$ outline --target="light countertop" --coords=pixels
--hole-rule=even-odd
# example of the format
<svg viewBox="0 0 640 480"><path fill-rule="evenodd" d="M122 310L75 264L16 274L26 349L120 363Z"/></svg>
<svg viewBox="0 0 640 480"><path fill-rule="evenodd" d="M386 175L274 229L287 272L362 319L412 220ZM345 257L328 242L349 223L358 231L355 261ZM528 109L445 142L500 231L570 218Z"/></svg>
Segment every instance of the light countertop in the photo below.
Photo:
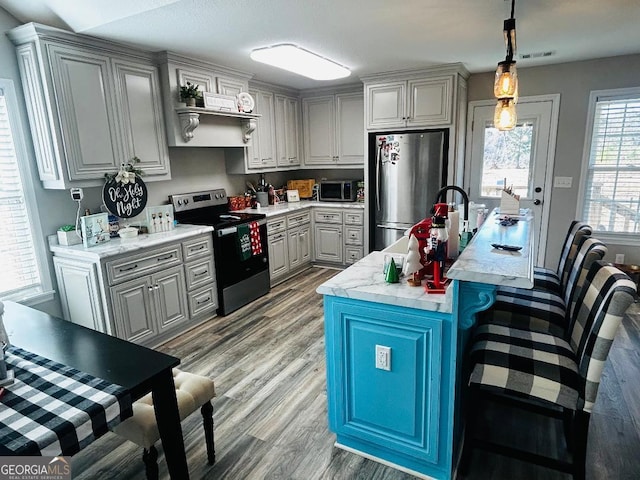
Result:
<svg viewBox="0 0 640 480"><path fill-rule="evenodd" d="M374 251L368 255L319 286L316 291L321 294L394 305L425 310L436 311L446 313L451 313L452 305L452 291L450 287L445 294L429 294L425 293L424 287L414 287L407 285L405 277L401 277L399 283L391 284L385 282L385 277L383 273L384 252Z"/></svg>
<svg viewBox="0 0 640 480"><path fill-rule="evenodd" d="M239 212L250 213L262 213L269 217L285 214L312 207L331 208L364 209L364 203L352 202L325 202L304 200L299 202L284 202L276 205L272 205L255 209L247 208L249 209L239 210Z"/></svg>
<svg viewBox="0 0 640 480"><path fill-rule="evenodd" d="M55 236L51 236L49 247L52 252L57 255L88 260L97 262L105 258L126 253L132 253L142 249L159 246L171 242L180 241L193 236L214 231L212 226L203 226L182 224L178 224L174 229L168 232L162 232L150 234L141 234L132 239L122 239L118 237L114 238L103 244L86 248L81 244L71 246L59 245Z"/></svg>
<svg viewBox="0 0 640 480"><path fill-rule="evenodd" d="M515 225L506 227L499 224L499 217L491 214L447 273L447 278L473 282L527 288L533 288L533 219L529 217L524 218ZM356 263L319 286L316 291L322 294L447 313L452 312L452 287L448 288L445 294L427 294L422 287L411 287L402 276L400 283L390 284L385 282L383 272L383 261L386 253L406 254L406 239L401 239L397 242L397 248L388 248L386 252L374 251ZM503 251L492 247L492 243L523 246L522 250L515 252Z"/></svg>

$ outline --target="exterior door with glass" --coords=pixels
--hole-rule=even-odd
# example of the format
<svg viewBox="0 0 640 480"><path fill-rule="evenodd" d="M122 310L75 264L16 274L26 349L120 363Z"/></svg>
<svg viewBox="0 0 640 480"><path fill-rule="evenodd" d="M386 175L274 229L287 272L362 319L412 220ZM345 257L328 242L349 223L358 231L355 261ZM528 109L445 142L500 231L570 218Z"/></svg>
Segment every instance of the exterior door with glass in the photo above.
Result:
<svg viewBox="0 0 640 480"><path fill-rule="evenodd" d="M470 102L469 108L470 142L468 148L465 183L468 187L470 200L476 203L485 204L490 211L499 206L502 188L512 188L513 193L520 196L520 208L530 208L535 218L535 252L536 265L544 265L552 179L559 104L559 94L532 97L520 98L516 107L518 119L516 127L510 131L498 131L493 124L495 101Z"/></svg>

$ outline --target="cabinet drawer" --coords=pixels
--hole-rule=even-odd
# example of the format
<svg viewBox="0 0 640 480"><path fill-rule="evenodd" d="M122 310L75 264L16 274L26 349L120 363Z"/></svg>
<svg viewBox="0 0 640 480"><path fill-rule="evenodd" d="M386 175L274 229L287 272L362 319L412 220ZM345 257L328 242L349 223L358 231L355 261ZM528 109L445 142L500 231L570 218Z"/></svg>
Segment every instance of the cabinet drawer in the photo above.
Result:
<svg viewBox="0 0 640 480"><path fill-rule="evenodd" d="M286 217L282 216L271 220L267 220L267 232L269 236L273 234L282 232L286 230Z"/></svg>
<svg viewBox="0 0 640 480"><path fill-rule="evenodd" d="M344 245L363 245L363 227L345 226L344 229Z"/></svg>
<svg viewBox="0 0 640 480"><path fill-rule="evenodd" d="M116 284L129 279L138 278L143 275L164 269L174 265L178 265L182 263L182 252L180 243L159 249L154 249L141 254L112 261L106 263L107 276L110 285Z"/></svg>
<svg viewBox="0 0 640 480"><path fill-rule="evenodd" d="M342 211L338 210L316 210L314 213L314 218L315 222L319 223L323 223L342 224L343 220L343 215Z"/></svg>
<svg viewBox="0 0 640 480"><path fill-rule="evenodd" d="M352 211L344 211L344 225L358 225L362 226L364 223L364 212L361 210L356 210Z"/></svg>
<svg viewBox="0 0 640 480"><path fill-rule="evenodd" d="M217 298L217 291L215 282L189 293L188 296L188 300L190 316L193 317L206 313L210 313L214 312L218 305Z"/></svg>
<svg viewBox="0 0 640 480"><path fill-rule="evenodd" d="M287 215L287 228L291 228L296 227L305 223L310 223L310 212L308 211L299 213Z"/></svg>
<svg viewBox="0 0 640 480"><path fill-rule="evenodd" d="M345 246L345 263L352 264L363 258L363 247L353 246Z"/></svg>
<svg viewBox="0 0 640 480"><path fill-rule="evenodd" d="M186 275L187 289L191 290L211 282L214 280L214 270L213 259L210 255L210 257L197 261L185 265Z"/></svg>
<svg viewBox="0 0 640 480"><path fill-rule="evenodd" d="M185 240L182 244L184 261L188 262L193 259L205 256L212 256L212 236L208 234L204 236L200 236L193 239Z"/></svg>

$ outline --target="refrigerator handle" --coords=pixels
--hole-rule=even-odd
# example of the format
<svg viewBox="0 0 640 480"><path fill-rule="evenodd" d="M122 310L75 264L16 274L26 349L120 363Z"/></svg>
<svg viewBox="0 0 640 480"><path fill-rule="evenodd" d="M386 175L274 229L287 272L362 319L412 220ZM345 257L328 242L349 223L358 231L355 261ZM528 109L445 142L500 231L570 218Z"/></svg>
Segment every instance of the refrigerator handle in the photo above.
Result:
<svg viewBox="0 0 640 480"><path fill-rule="evenodd" d="M382 149L382 145L380 145L377 150L376 159L376 201L377 211L381 210L380 209L380 171L381 161Z"/></svg>

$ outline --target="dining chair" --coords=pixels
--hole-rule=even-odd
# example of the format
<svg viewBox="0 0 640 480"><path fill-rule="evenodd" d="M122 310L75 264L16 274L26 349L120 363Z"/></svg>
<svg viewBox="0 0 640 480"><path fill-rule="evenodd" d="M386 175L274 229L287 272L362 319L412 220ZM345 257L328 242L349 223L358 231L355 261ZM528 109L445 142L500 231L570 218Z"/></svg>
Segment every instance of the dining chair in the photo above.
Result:
<svg viewBox="0 0 640 480"><path fill-rule="evenodd" d="M215 395L215 386L213 381L207 377L186 372L173 368L173 374L180 419L182 421L200 407L203 421L208 464L212 466L215 462L215 454L213 430L213 408L211 401ZM143 458L147 480L157 480L159 472L157 462L158 453L154 445L161 438L156 421L152 395L150 393L133 403L133 415L114 427L112 431L118 435L138 445L143 448Z"/></svg>
<svg viewBox="0 0 640 480"><path fill-rule="evenodd" d="M584 480L586 452L590 415L595 403L604 365L623 315L636 296L635 285L628 276L599 259L591 265L575 306L575 314L569 327L568 339L549 333L541 333L493 324L480 325L474 335L467 361L468 387L465 402L467 412L464 445L459 469L463 474L468 468L471 450L475 447L573 474L575 480ZM482 413L481 402L486 399L499 401L540 414L562 420L567 448L572 455L571 462L520 449L504 443L492 442L476 438L475 423Z"/></svg>
<svg viewBox="0 0 640 480"><path fill-rule="evenodd" d="M562 278L566 263L571 261L571 246L574 244L576 236L592 234L592 229L588 224L575 220L571 222L567 232L561 253L557 270L548 269L543 267L534 267L534 287L561 293Z"/></svg>
<svg viewBox="0 0 640 480"><path fill-rule="evenodd" d="M479 323L490 323L540 332L551 333L564 337L567 333L567 328L574 311L574 307L587 273L594 262L603 258L607 251L605 244L598 240L584 235L576 235L571 248L570 261L565 264L566 281L562 285L560 293L539 288L527 289L508 287L500 287L496 293L496 300L490 308L479 315Z"/></svg>

